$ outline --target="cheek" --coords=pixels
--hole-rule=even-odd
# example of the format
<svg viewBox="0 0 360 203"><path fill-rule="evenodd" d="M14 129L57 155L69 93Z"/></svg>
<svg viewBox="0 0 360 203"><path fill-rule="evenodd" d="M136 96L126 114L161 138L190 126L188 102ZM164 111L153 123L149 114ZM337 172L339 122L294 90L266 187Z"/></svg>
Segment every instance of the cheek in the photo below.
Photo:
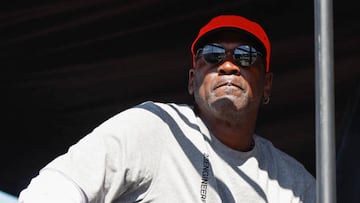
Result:
<svg viewBox="0 0 360 203"><path fill-rule="evenodd" d="M244 73L243 76L246 81L247 85L248 93L249 97L254 98L262 98L263 94L264 84L264 76L259 73L250 73L248 74Z"/></svg>
<svg viewBox="0 0 360 203"><path fill-rule="evenodd" d="M251 93L250 93L252 97L257 98L262 98L263 94L263 89L264 89L263 85L264 87L263 79L259 78L257 78L255 79L250 82L249 83L249 87L251 91Z"/></svg>
<svg viewBox="0 0 360 203"><path fill-rule="evenodd" d="M194 82L195 84L195 90L198 94L200 96L203 98L206 98L210 94L212 85L211 86L211 81L213 81L211 75L207 74L207 75L199 77L196 77Z"/></svg>
<svg viewBox="0 0 360 203"><path fill-rule="evenodd" d="M195 85L195 92L196 92L200 95L204 95L205 91L204 92L206 84L205 83L203 79L199 77L197 77L196 79L195 77L194 85L195 83L194 87Z"/></svg>

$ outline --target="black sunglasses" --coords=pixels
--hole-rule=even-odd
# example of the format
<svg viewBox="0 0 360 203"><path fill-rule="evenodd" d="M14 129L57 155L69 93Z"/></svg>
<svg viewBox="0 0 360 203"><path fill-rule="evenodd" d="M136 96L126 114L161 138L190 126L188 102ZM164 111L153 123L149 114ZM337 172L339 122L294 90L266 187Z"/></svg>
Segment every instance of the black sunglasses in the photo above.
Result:
<svg viewBox="0 0 360 203"><path fill-rule="evenodd" d="M248 67L252 65L256 60L258 55L261 56L263 55L254 48L254 47L247 45L241 45L239 46L233 50L233 58L236 64L243 67ZM199 48L196 53L197 58L201 55L204 57L205 61L212 64L216 64L220 63L225 59L226 55L229 50L226 50L225 48L218 44L208 44L203 47L204 48Z"/></svg>

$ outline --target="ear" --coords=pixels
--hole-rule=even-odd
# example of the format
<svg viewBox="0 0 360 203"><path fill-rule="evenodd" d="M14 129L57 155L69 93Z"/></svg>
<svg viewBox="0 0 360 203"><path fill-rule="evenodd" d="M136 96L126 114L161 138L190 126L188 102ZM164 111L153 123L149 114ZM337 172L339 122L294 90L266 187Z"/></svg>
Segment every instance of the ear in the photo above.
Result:
<svg viewBox="0 0 360 203"><path fill-rule="evenodd" d="M188 79L188 93L191 95L193 95L194 91L194 82L195 74L195 70L194 68L190 68L189 70Z"/></svg>
<svg viewBox="0 0 360 203"><path fill-rule="evenodd" d="M266 74L265 72L264 87L264 93L263 91L264 97L269 97L271 96L272 84L273 77L273 73L269 72L267 72Z"/></svg>

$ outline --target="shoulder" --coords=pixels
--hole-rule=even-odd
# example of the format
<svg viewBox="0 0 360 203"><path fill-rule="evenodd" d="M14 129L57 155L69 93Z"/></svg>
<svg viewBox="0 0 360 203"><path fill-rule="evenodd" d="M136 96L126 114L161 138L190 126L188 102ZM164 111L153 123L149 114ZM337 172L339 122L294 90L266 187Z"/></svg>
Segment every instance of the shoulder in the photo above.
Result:
<svg viewBox="0 0 360 203"><path fill-rule="evenodd" d="M259 144L259 147L263 153L265 153L270 156L267 158L270 158L274 160L277 160L282 163L287 165L292 168L300 168L300 169L304 168L303 164L301 163L293 157L276 147L272 144L272 142L262 137L258 136L255 137L257 144Z"/></svg>
<svg viewBox="0 0 360 203"><path fill-rule="evenodd" d="M147 132L147 134L150 132L159 131L181 121L181 117L189 118L194 117L194 114L191 107L185 104L166 103L147 101L127 109L113 116L98 126L94 131L97 132L111 132L117 134L125 134L130 131L132 136L135 133Z"/></svg>
<svg viewBox="0 0 360 203"><path fill-rule="evenodd" d="M189 105L185 104L167 103L148 101L141 103L123 111L117 114L108 120L109 121L121 119L125 117L128 119L134 117L138 117L139 115L144 116L157 116L165 114L173 114L174 112L186 114L188 115L193 113L192 109Z"/></svg>
<svg viewBox="0 0 360 203"><path fill-rule="evenodd" d="M256 142L259 152L260 150L259 157L263 160L259 163L261 168L265 168L268 172L270 178L276 179L284 188L293 188L295 187L297 191L305 191L309 189L315 187L315 180L313 176L304 166L304 165L297 160L293 157L274 146L270 141L262 137L256 136Z"/></svg>
<svg viewBox="0 0 360 203"><path fill-rule="evenodd" d="M148 101L134 107L133 109L142 109L150 112L157 115L168 114L172 115L181 114L188 117L193 115L194 113L192 107L186 104L166 103L158 102Z"/></svg>
<svg viewBox="0 0 360 203"><path fill-rule="evenodd" d="M297 173L309 174L310 175L302 163L301 163L293 157L276 147L268 140L262 137L258 136L256 136L256 141L259 147L259 149L262 153L260 154L264 157L262 158L268 159L275 163L279 166L283 166L279 169L283 170L287 170L292 171L292 174Z"/></svg>
<svg viewBox="0 0 360 203"><path fill-rule="evenodd" d="M148 101L147 101L118 113L101 124L92 131L85 139L95 140L92 143L103 143L105 149L117 150L122 149L127 149L136 152L140 147L144 151L149 151L160 147L175 135L187 126L183 120L187 120L181 118L183 114L188 114L192 111L190 107L186 105L170 104Z"/></svg>

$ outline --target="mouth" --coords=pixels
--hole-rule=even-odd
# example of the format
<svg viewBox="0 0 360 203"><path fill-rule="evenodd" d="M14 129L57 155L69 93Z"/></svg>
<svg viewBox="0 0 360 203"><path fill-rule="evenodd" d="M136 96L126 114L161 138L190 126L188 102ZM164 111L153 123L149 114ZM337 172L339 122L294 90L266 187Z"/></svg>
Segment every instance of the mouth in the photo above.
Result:
<svg viewBox="0 0 360 203"><path fill-rule="evenodd" d="M235 87L239 89L244 90L244 88L238 83L232 80L223 80L225 81L220 81L220 82L216 84L214 89L218 89L219 88L228 86L231 87Z"/></svg>

